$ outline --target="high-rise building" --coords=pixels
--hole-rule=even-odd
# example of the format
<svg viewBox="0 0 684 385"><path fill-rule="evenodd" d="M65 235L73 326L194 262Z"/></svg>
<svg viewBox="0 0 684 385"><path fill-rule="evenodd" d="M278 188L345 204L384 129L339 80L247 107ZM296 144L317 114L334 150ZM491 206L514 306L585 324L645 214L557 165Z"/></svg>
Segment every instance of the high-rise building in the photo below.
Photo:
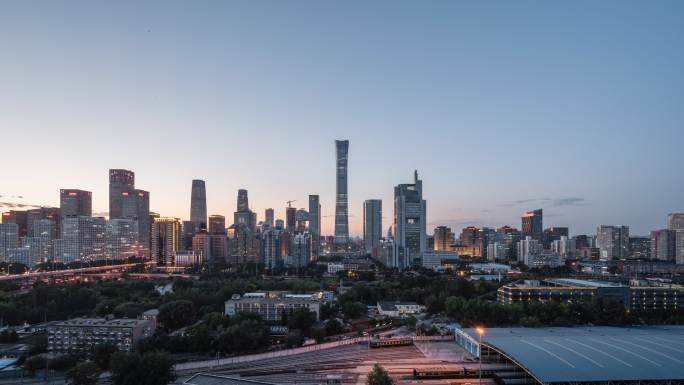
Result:
<svg viewBox="0 0 684 385"><path fill-rule="evenodd" d="M672 214L668 214L667 223L667 228L670 230L684 230L684 213L670 213Z"/></svg>
<svg viewBox="0 0 684 385"><path fill-rule="evenodd" d="M417 170L414 173L414 183L410 184L401 184L394 187L394 219L393 223L394 237L394 250L393 267L403 268L413 265L422 265L421 256L426 249L427 244L426 233L426 202L422 196L422 182L418 177Z"/></svg>
<svg viewBox="0 0 684 385"><path fill-rule="evenodd" d="M449 251L451 248L451 246L454 242L454 235L450 227L444 226L437 226L434 231L434 245L433 249L436 251Z"/></svg>
<svg viewBox="0 0 684 385"><path fill-rule="evenodd" d="M262 250L262 261L267 269L271 269L282 266L281 247L280 243L282 230L273 228L266 229L262 236L262 240L261 244Z"/></svg>
<svg viewBox="0 0 684 385"><path fill-rule="evenodd" d="M309 223L308 230L311 235L312 241L311 249L312 259L317 260L320 255L321 219L321 208L319 195L309 195Z"/></svg>
<svg viewBox="0 0 684 385"><path fill-rule="evenodd" d="M55 256L58 261L65 263L76 261L89 261L100 260L104 258L105 240L105 219L102 217L79 216L77 217L67 217L62 220L61 236L62 246L60 254Z"/></svg>
<svg viewBox="0 0 684 385"><path fill-rule="evenodd" d="M28 230L27 232L28 236L36 236L37 232L34 230L35 222L43 220L48 220L52 222L52 233L49 238L53 239L58 238L60 234L60 217L61 219L60 209L55 207L42 207L37 209L32 209L27 211L27 222Z"/></svg>
<svg viewBox="0 0 684 385"><path fill-rule="evenodd" d="M171 266L175 265L175 259L179 249L181 224L179 218L161 217L156 217L152 225L152 258L159 266Z"/></svg>
<svg viewBox="0 0 684 385"><path fill-rule="evenodd" d="M376 258L378 254L378 249L380 240L382 237L382 201L379 199L369 199L363 202L363 233L365 249L367 253L371 254L372 257Z"/></svg>
<svg viewBox="0 0 684 385"><path fill-rule="evenodd" d="M125 196L122 192L129 192L134 189L135 175L133 171L122 169L109 169L109 219L116 219L123 218L123 200Z"/></svg>
<svg viewBox="0 0 684 385"><path fill-rule="evenodd" d="M20 238L26 236L28 232L28 215L27 211L21 210L11 210L2 214L2 223L16 223L18 227L19 236Z"/></svg>
<svg viewBox="0 0 684 385"><path fill-rule="evenodd" d="M295 234L292 244L292 248L291 253L293 266L298 267L302 267L308 265L311 259L311 235L307 232Z"/></svg>
<svg viewBox="0 0 684 385"><path fill-rule="evenodd" d="M92 216L92 193L89 191L74 189L60 189L60 210L62 218L85 216Z"/></svg>
<svg viewBox="0 0 684 385"><path fill-rule="evenodd" d="M10 249L17 248L19 243L18 226L16 223L6 223L4 222L0 224L0 260L5 261L8 255L8 250Z"/></svg>
<svg viewBox="0 0 684 385"><path fill-rule="evenodd" d="M133 219L118 218L120 219L111 219L105 223L105 249L104 254L106 259L113 260L121 260L133 256L140 256L139 243L139 232L138 228L139 222Z"/></svg>
<svg viewBox="0 0 684 385"><path fill-rule="evenodd" d="M272 208L269 208L265 209L265 218L264 222L270 227L272 228L275 226L274 221L275 217L274 216L274 209Z"/></svg>
<svg viewBox="0 0 684 385"><path fill-rule="evenodd" d="M248 197L248 192L244 189L238 190L237 206L237 210L234 214L234 224L247 226L251 233L256 233L256 213L252 212L249 208Z"/></svg>
<svg viewBox="0 0 684 385"><path fill-rule="evenodd" d="M349 236L348 225L348 181L347 177L348 169L348 158L349 140L335 140L336 148L336 196L335 219L335 239L334 241L335 245L347 245Z"/></svg>
<svg viewBox="0 0 684 385"><path fill-rule="evenodd" d="M180 250L188 251L193 249L193 240L195 235L199 233L196 222L189 221L182 221L181 232ZM207 257L207 254L201 254L202 257Z"/></svg>
<svg viewBox="0 0 684 385"><path fill-rule="evenodd" d="M553 242L559 240L564 236L569 238L569 231L568 227L551 227L543 230L543 237L542 241L544 249L550 249Z"/></svg>
<svg viewBox="0 0 684 385"><path fill-rule="evenodd" d="M600 258L604 260L628 258L629 249L629 226L623 226L601 225L597 227L596 246L600 251Z"/></svg>
<svg viewBox="0 0 684 385"><path fill-rule="evenodd" d="M658 260L665 261L676 261L675 249L676 247L676 242L675 238L676 232L668 229L663 229L659 230L651 231L651 257Z"/></svg>
<svg viewBox="0 0 684 385"><path fill-rule="evenodd" d="M121 192L121 199L122 211L119 218L112 219L129 219L137 222L137 240L139 256L144 257L149 256L150 250L150 230L151 226L150 219L150 195L148 191L136 189L132 189Z"/></svg>
<svg viewBox="0 0 684 385"><path fill-rule="evenodd" d="M209 221L208 232L211 234L221 234L226 235L226 228L225 217L222 215L209 215Z"/></svg>
<svg viewBox="0 0 684 385"><path fill-rule="evenodd" d="M285 222L286 229L290 234L294 234L296 230L296 215L297 209L293 207L287 207L286 210L286 224Z"/></svg>
<svg viewBox="0 0 684 385"><path fill-rule="evenodd" d="M646 236L629 236L629 252L630 258L639 259L651 259L651 238ZM588 245L584 247L589 247Z"/></svg>
<svg viewBox="0 0 684 385"><path fill-rule="evenodd" d="M207 229L207 215L206 192L205 181L196 179L192 180L191 197L191 206L190 221L194 222L198 230Z"/></svg>
<svg viewBox="0 0 684 385"><path fill-rule="evenodd" d="M523 263L528 266L531 266L532 264L533 257L540 255L542 253L543 249L541 242L535 239L528 235L523 238L519 243L518 250L518 261Z"/></svg>
<svg viewBox="0 0 684 385"><path fill-rule="evenodd" d="M283 230L285 229L285 225L283 220L282 219L279 219L275 220L275 228Z"/></svg>
<svg viewBox="0 0 684 385"><path fill-rule="evenodd" d="M543 209L536 209L538 210L528 211L521 217L522 227L521 236L523 237L530 236L534 239L541 242L543 237Z"/></svg>

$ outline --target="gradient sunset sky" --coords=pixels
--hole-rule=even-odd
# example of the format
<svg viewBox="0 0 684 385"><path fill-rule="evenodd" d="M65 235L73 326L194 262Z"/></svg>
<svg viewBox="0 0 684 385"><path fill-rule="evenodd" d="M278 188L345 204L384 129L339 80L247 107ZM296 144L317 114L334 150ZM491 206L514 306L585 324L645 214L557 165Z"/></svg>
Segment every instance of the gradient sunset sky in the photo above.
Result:
<svg viewBox="0 0 684 385"><path fill-rule="evenodd" d="M5 1L0 3L0 141L2 148L1 202L58 206L60 187L92 190L94 212L107 211L108 168L134 169L137 187L151 191L151 209L166 216L189 217L191 178L206 180L209 213L233 216L238 188L248 188L251 205L262 221L264 208L273 207L281 219L288 199L305 208L308 194L321 194L324 233L332 233L335 184L334 139L349 139L350 232L361 234L362 201L371 198L383 199L384 230L391 223L393 185L411 182L414 168L422 176L427 203L429 233L436 225L520 226L520 214L528 209L545 208L545 225L569 226L572 234L595 232L596 224L628 224L637 235L665 226L666 213L684 210L684 1L616 1L170 1L146 2Z"/></svg>

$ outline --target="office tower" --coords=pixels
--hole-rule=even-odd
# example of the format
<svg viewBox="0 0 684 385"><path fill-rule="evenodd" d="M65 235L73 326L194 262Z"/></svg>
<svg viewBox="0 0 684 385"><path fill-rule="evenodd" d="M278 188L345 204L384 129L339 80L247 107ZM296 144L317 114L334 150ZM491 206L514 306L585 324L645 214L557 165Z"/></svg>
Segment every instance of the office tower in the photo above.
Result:
<svg viewBox="0 0 684 385"><path fill-rule="evenodd" d="M665 261L672 261L676 260L675 249L676 243L675 238L676 232L668 229L663 229L659 230L651 231L651 257L658 260Z"/></svg>
<svg viewBox="0 0 684 385"><path fill-rule="evenodd" d="M27 210L27 232L28 236L35 236L36 232L33 228L36 222L42 220L48 220L53 223L52 230L51 239L58 238L60 233L60 209L55 207L40 207L42 208Z"/></svg>
<svg viewBox="0 0 684 385"><path fill-rule="evenodd" d="M228 256L228 239L224 230L224 234L209 234L210 250L210 258L215 261L218 260L224 261Z"/></svg>
<svg viewBox="0 0 684 385"><path fill-rule="evenodd" d="M285 229L284 221L282 219L278 219L276 220L275 221L275 228L283 230Z"/></svg>
<svg viewBox="0 0 684 385"><path fill-rule="evenodd" d="M463 228L459 237L461 245L471 247L478 247L481 245L480 238L480 228L473 226L468 226Z"/></svg>
<svg viewBox="0 0 684 385"><path fill-rule="evenodd" d="M454 235L450 227L444 226L439 226L434 229L434 245L433 249L436 251L449 251L454 241Z"/></svg>
<svg viewBox="0 0 684 385"><path fill-rule="evenodd" d="M601 225L597 227L596 246L600 251L600 258L605 260L626 258L628 256L629 238L629 226L624 226Z"/></svg>
<svg viewBox="0 0 684 385"><path fill-rule="evenodd" d="M309 218L309 215L307 211L303 209L298 209L295 214L295 218L296 222L295 231L297 233L299 233L307 231Z"/></svg>
<svg viewBox="0 0 684 385"><path fill-rule="evenodd" d="M556 239L552 241L550 247L551 251L561 256L564 260L568 258L570 253L570 241L568 237L564 235L559 237L561 239Z"/></svg>
<svg viewBox="0 0 684 385"><path fill-rule="evenodd" d="M111 219L105 223L105 249L104 254L106 259L111 260L121 260L140 255L139 244L139 221L132 219L118 218L120 219Z"/></svg>
<svg viewBox="0 0 684 385"><path fill-rule="evenodd" d="M629 236L629 257L636 259L651 259L651 238L646 236ZM577 242L574 246L577 247Z"/></svg>
<svg viewBox="0 0 684 385"><path fill-rule="evenodd" d="M240 265L248 263L257 263L260 261L259 257L260 249L258 240L255 235L246 224L233 224L228 230L228 246L230 259L232 263Z"/></svg>
<svg viewBox="0 0 684 385"><path fill-rule="evenodd" d="M29 232L26 237L22 238L22 247L27 247L29 250L29 259L32 266L40 262L50 260L52 256L53 241L55 237L55 222L50 219L31 219L30 221Z"/></svg>
<svg viewBox="0 0 684 385"><path fill-rule="evenodd" d="M148 257L150 250L150 230L151 225L150 220L150 212L149 208L150 202L150 195L148 191L136 189L131 189L121 192L121 202L122 210L119 218L112 219L129 219L137 222L138 235L139 257Z"/></svg>
<svg viewBox="0 0 684 385"><path fill-rule="evenodd" d="M269 208L265 209L265 221L264 221L268 226L272 228L275 226L274 221L274 209L272 208Z"/></svg>
<svg viewBox="0 0 684 385"><path fill-rule="evenodd" d="M340 246L346 246L348 242L348 181L347 177L348 161L348 156L349 140L335 140L336 148L336 197L335 220L335 237L334 244Z"/></svg>
<svg viewBox="0 0 684 385"><path fill-rule="evenodd" d="M480 256L483 257L488 258L487 252L489 243L496 242L496 230L492 228L487 227L483 227L479 229L479 235L478 237L480 241L479 244Z"/></svg>
<svg viewBox="0 0 684 385"><path fill-rule="evenodd" d="M179 249L186 251L193 250L193 242L194 236L201 232L197 229L197 225L195 222L187 220L189 221L182 221L181 228L181 236L180 245ZM203 258L207 255L202 254Z"/></svg>
<svg viewBox="0 0 684 385"><path fill-rule="evenodd" d="M299 233L294 236L292 247L293 247L291 254L292 258L292 262L293 266L298 267L303 267L307 265L311 259L311 237L309 233L303 232L304 233Z"/></svg>
<svg viewBox="0 0 684 385"><path fill-rule="evenodd" d="M89 191L74 189L60 189L60 210L62 218L85 216L92 216L92 193Z"/></svg>
<svg viewBox="0 0 684 385"><path fill-rule="evenodd" d="M161 217L156 217L152 225L152 235L151 258L160 266L174 266L177 253L180 241L180 229L181 226L179 218Z"/></svg>
<svg viewBox="0 0 684 385"><path fill-rule="evenodd" d="M287 231L281 231L280 234L280 254L282 257L289 256L291 252L291 247L293 234L292 234Z"/></svg>
<svg viewBox="0 0 684 385"><path fill-rule="evenodd" d="M308 230L311 235L312 241L312 259L317 260L320 255L321 219L321 208L319 195L309 195L309 226Z"/></svg>
<svg viewBox="0 0 684 385"><path fill-rule="evenodd" d="M262 250L262 261L267 269L271 269L282 266L281 249L281 245L280 243L282 230L270 228L264 231L261 244Z"/></svg>
<svg viewBox="0 0 684 385"><path fill-rule="evenodd" d="M373 257L377 257L379 242L382 237L382 201L378 199L369 199L363 202L363 232L365 251Z"/></svg>
<svg viewBox="0 0 684 385"><path fill-rule="evenodd" d="M544 230L542 240L544 249L549 249L554 241L560 240L562 236L569 237L569 229L566 227L551 227Z"/></svg>
<svg viewBox="0 0 684 385"><path fill-rule="evenodd" d="M413 264L418 265L422 265L421 258L422 253L426 250L426 202L422 196L422 182L418 177L417 170L414 173L414 183L410 184L401 184L394 187L394 220L393 222L395 251L394 252L393 267L404 268Z"/></svg>
<svg viewBox="0 0 684 385"><path fill-rule="evenodd" d="M76 261L90 261L99 260L104 258L105 239L105 219L102 217L79 216L77 217L67 217L62 220L61 236L62 246L60 255L55 257L59 261L65 263Z"/></svg>
<svg viewBox="0 0 684 385"><path fill-rule="evenodd" d="M4 222L0 224L0 260L4 260L7 258L9 249L17 248L19 243L19 226L15 223L6 223Z"/></svg>
<svg viewBox="0 0 684 385"><path fill-rule="evenodd" d="M286 210L286 229L289 233L294 234L296 230L296 215L297 209L293 207L287 207Z"/></svg>
<svg viewBox="0 0 684 385"><path fill-rule="evenodd" d="M28 215L27 211L21 210L11 210L8 212L3 213L2 220L3 223L16 223L18 227L18 233L20 238L26 236L28 232Z"/></svg>
<svg viewBox="0 0 684 385"><path fill-rule="evenodd" d="M543 209L536 209L538 210L528 211L523 215L521 219L522 223L522 228L521 235L523 238L527 236L531 236L532 238L541 242L543 235Z"/></svg>
<svg viewBox="0 0 684 385"><path fill-rule="evenodd" d="M670 213L672 214L668 214L667 223L667 228L670 230L684 230L684 213Z"/></svg>
<svg viewBox="0 0 684 385"><path fill-rule="evenodd" d="M197 230L206 229L207 227L207 215L206 192L205 181L196 179L192 180L191 199L191 206L190 221L195 222Z"/></svg>
<svg viewBox="0 0 684 385"><path fill-rule="evenodd" d="M251 233L256 233L256 213L252 212L249 208L248 198L248 194L247 190L242 189L238 190L237 206L237 210L234 214L234 224L247 226Z"/></svg>
<svg viewBox="0 0 684 385"><path fill-rule="evenodd" d="M135 175L133 171L122 169L109 169L109 218L114 219L123 218L123 192L129 192L134 189Z"/></svg>
<svg viewBox="0 0 684 385"><path fill-rule="evenodd" d="M211 259L211 239L209 234L205 231L199 231L192 236L191 245L191 249L195 255L199 255L201 259L206 261Z"/></svg>
<svg viewBox="0 0 684 385"><path fill-rule="evenodd" d="M226 234L226 230L225 217L222 215L209 215L209 221L208 232L211 234Z"/></svg>
<svg viewBox="0 0 684 385"><path fill-rule="evenodd" d="M521 238L521 233L515 228L508 226L503 226L497 229L497 235L499 242L503 243L505 250L505 258L511 260L517 260L517 245Z"/></svg>
<svg viewBox="0 0 684 385"><path fill-rule="evenodd" d="M519 242L518 251L518 261L523 263L528 266L531 266L531 260L533 260L533 257L541 254L543 250L542 246L540 241L534 239L530 236L526 236Z"/></svg>
<svg viewBox="0 0 684 385"><path fill-rule="evenodd" d="M677 264L684 264L684 229L679 229L677 230L673 230L675 233L675 259Z"/></svg>

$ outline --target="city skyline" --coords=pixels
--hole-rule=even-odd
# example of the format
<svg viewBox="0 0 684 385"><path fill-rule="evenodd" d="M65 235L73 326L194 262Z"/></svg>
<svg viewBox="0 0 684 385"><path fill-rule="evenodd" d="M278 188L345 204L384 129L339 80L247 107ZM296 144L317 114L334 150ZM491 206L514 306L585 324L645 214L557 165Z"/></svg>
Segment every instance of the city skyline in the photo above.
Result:
<svg viewBox="0 0 684 385"><path fill-rule="evenodd" d="M27 2L3 4L0 14L0 34L14 37L0 43L11 58L0 64L0 124L6 156L19 165L4 168L0 202L59 206L59 188L91 190L94 215L108 211L107 169L134 170L138 184L151 193L151 211L188 220L190 180L206 180L208 213L232 217L237 189L247 189L259 221L268 206L283 220L287 199L306 209L309 194L320 195L322 234L333 234L335 198L334 139L349 139L349 234L361 236L364 200L381 199L391 208L393 186L407 180L417 168L426 186L428 232L440 224L452 227L518 225L521 212L543 207L546 226L567 226L573 234L594 233L598 224L630 225L631 233L645 235L664 226L667 213L684 211L680 158L682 109L684 53L681 49L684 27L678 18L684 4L666 1L656 5L608 0L590 7L522 2L502 7L455 3L426 8L408 3L346 4L305 2L264 8L248 3L214 4L190 9L169 1L162 9L146 2L138 7L80 6L76 3L44 4L45 12L37 16ZM384 210L384 233L392 213Z"/></svg>

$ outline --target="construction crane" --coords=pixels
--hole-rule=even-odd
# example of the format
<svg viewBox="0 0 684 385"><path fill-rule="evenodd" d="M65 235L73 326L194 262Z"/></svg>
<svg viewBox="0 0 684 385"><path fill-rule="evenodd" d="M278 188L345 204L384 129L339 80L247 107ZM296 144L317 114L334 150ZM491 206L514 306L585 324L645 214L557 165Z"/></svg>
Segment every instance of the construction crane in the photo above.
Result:
<svg viewBox="0 0 684 385"><path fill-rule="evenodd" d="M296 200L289 200L285 202L288 204L288 208L291 208L291 203L296 202Z"/></svg>

